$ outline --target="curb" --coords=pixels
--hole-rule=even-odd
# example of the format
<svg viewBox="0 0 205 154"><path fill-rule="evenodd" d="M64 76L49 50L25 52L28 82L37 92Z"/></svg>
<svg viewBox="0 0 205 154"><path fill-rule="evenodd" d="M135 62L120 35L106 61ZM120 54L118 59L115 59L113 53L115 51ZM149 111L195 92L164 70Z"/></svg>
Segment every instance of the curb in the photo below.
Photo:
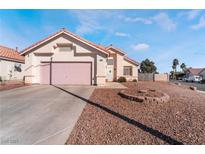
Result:
<svg viewBox="0 0 205 154"><path fill-rule="evenodd" d="M205 91L197 90L196 91L200 93L204 93L205 95Z"/></svg>

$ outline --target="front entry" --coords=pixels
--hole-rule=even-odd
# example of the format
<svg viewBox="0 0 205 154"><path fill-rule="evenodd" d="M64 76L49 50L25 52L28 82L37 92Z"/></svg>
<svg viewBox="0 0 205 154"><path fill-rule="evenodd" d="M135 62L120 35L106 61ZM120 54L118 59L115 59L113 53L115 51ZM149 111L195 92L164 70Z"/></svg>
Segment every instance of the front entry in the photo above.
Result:
<svg viewBox="0 0 205 154"><path fill-rule="evenodd" d="M107 81L113 81L113 67L109 67L108 65L107 70Z"/></svg>

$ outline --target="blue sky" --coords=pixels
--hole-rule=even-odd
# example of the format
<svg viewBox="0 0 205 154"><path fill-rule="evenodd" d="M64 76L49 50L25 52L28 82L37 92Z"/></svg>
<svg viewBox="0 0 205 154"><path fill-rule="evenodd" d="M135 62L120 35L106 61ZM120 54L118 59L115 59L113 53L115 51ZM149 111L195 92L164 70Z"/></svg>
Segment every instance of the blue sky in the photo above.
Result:
<svg viewBox="0 0 205 154"><path fill-rule="evenodd" d="M157 67L159 72L170 72L173 58L178 58L181 64L183 62L189 67L205 67L205 10L0 10L0 44L13 48L17 46L21 50L35 42L57 31L61 28L65 28L95 43L107 46L111 44L125 51L129 57L140 62L146 58L148 58L154 61Z"/></svg>

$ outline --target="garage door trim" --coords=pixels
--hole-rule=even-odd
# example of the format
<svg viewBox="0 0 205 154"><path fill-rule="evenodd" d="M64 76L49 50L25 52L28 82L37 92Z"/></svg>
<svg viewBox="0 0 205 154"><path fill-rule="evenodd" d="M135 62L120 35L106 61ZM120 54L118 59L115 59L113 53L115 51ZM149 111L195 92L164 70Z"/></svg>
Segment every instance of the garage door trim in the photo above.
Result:
<svg viewBox="0 0 205 154"><path fill-rule="evenodd" d="M42 65L43 63L47 63L50 64L50 84L52 84L52 63L90 63L90 70L91 68L90 75L90 85L92 85L92 62L90 61L41 61Z"/></svg>

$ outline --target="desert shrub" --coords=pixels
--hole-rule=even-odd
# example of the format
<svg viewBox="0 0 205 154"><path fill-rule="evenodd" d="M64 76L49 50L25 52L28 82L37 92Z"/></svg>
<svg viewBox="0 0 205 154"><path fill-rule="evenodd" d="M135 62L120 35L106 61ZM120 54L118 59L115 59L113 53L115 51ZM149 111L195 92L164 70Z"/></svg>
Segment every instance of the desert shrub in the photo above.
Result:
<svg viewBox="0 0 205 154"><path fill-rule="evenodd" d="M137 82L137 80L135 79L133 79L132 82Z"/></svg>
<svg viewBox="0 0 205 154"><path fill-rule="evenodd" d="M120 82L126 82L126 78L124 77L119 77L117 81Z"/></svg>

